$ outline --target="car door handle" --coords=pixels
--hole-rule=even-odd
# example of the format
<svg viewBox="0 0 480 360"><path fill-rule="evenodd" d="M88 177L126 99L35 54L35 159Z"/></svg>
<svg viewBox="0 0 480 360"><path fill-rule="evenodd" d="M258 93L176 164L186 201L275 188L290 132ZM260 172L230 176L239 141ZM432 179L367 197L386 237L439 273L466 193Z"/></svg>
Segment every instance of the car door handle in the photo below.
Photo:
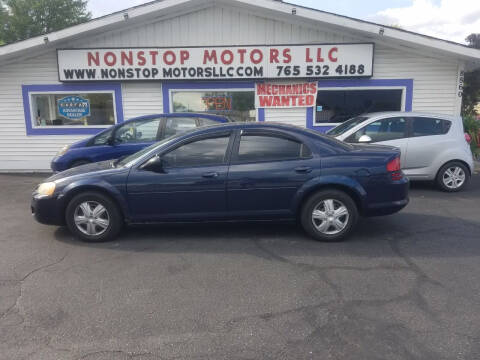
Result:
<svg viewBox="0 0 480 360"><path fill-rule="evenodd" d="M219 176L218 172L211 172L207 173L204 173L202 176L202 177L207 178L215 178Z"/></svg>
<svg viewBox="0 0 480 360"><path fill-rule="evenodd" d="M311 167L303 166L301 167L294 168L296 169L294 170L298 173L309 173L313 170L312 169Z"/></svg>

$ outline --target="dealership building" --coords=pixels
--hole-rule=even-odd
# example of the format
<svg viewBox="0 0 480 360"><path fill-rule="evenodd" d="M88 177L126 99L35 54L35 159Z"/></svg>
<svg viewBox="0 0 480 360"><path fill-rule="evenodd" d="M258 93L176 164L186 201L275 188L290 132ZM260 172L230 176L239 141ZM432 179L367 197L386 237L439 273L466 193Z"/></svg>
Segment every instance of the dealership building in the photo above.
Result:
<svg viewBox="0 0 480 360"><path fill-rule="evenodd" d="M236 121L277 121L322 131L353 116L366 112L400 110L460 115L464 72L480 67L480 51L458 44L390 27L273 0L162 0L128 9L59 31L0 47L0 171L43 171L49 169L50 160L62 146L97 133L110 126L141 115L180 112L205 112L225 115Z"/></svg>

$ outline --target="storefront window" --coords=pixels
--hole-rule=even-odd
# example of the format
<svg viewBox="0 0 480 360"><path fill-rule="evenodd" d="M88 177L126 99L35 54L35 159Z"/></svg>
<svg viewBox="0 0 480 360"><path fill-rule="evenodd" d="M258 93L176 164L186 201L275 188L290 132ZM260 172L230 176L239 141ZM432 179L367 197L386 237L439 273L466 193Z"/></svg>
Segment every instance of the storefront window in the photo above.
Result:
<svg viewBox="0 0 480 360"><path fill-rule="evenodd" d="M255 91L176 91L171 94L173 108L173 112L186 112L209 113L227 116L230 120L237 121L255 121Z"/></svg>
<svg viewBox="0 0 480 360"><path fill-rule="evenodd" d="M341 123L349 119L365 113L385 111L402 111L402 103L403 89L373 89L371 90L322 90L318 91L315 123Z"/></svg>
<svg viewBox="0 0 480 360"><path fill-rule="evenodd" d="M86 126L109 126L115 124L115 113L114 94L111 92L90 92L86 93L30 93L31 113L31 118L33 127L52 127L65 126L69 127Z"/></svg>

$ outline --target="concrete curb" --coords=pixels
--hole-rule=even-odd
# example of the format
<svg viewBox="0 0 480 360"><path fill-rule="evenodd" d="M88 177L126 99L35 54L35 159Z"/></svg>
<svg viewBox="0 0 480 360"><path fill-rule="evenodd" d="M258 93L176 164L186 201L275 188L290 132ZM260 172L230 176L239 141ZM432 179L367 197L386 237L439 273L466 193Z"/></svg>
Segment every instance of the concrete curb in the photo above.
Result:
<svg viewBox="0 0 480 360"><path fill-rule="evenodd" d="M474 160L474 171L477 175L478 174L480 173L480 161L476 160Z"/></svg>

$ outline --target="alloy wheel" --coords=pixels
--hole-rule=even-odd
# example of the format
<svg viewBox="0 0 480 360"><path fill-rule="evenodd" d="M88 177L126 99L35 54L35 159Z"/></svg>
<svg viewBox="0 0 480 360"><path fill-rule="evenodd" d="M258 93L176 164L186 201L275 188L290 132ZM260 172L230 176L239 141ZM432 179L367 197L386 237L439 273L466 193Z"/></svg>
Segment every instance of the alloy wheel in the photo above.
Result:
<svg viewBox="0 0 480 360"><path fill-rule="evenodd" d="M348 224L350 215L348 209L341 201L334 199L326 199L319 202L314 208L312 214L312 222L317 231L321 232L322 234L333 235L337 234L344 230Z"/></svg>
<svg viewBox="0 0 480 360"><path fill-rule="evenodd" d="M90 236L98 236L104 233L108 229L110 222L110 217L106 208L101 204L95 201L86 201L79 204L76 208L74 214L74 221L77 228L83 233Z"/></svg>
<svg viewBox="0 0 480 360"><path fill-rule="evenodd" d="M465 172L461 167L457 166L453 166L448 168L447 168L443 175L442 179L445 186L450 189L457 189L461 187L465 182L466 176Z"/></svg>

